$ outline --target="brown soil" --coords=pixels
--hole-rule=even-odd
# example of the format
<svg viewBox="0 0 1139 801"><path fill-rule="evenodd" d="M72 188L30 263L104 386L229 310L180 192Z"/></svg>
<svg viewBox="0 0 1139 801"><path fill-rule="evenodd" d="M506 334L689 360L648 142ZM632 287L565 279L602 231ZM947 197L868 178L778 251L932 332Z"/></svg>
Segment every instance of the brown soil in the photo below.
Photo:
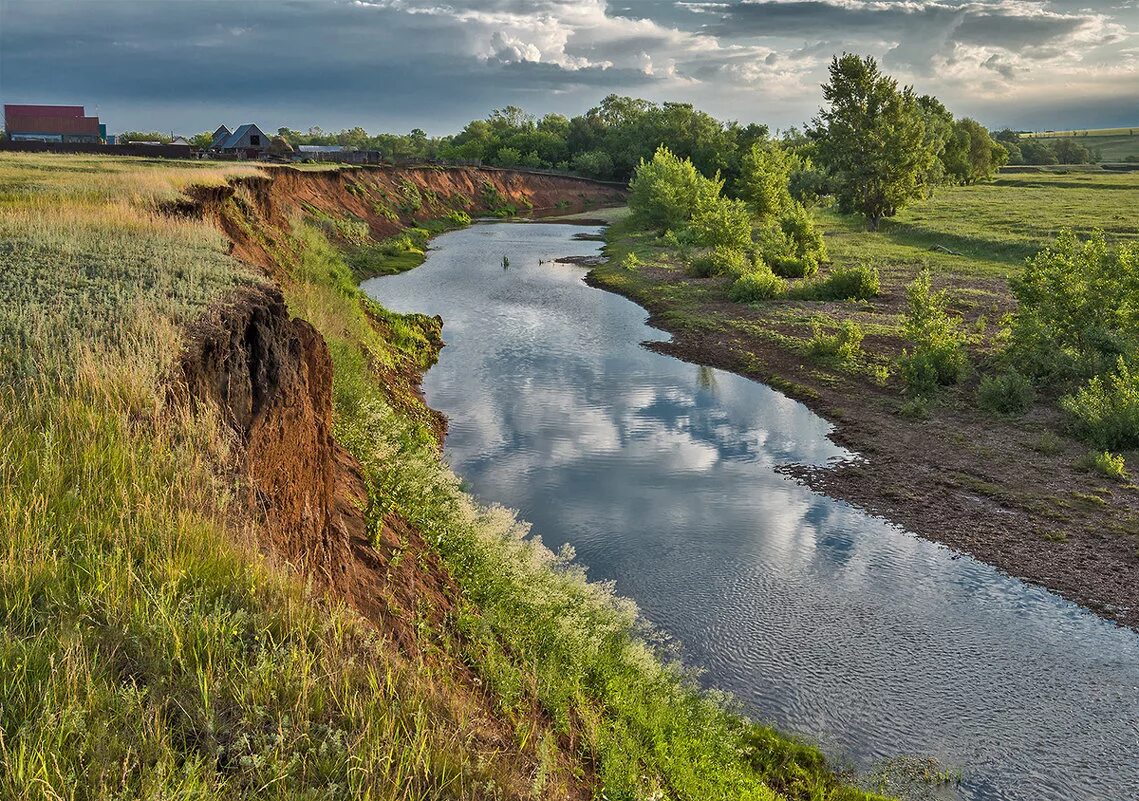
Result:
<svg viewBox="0 0 1139 801"><path fill-rule="evenodd" d="M394 513L383 516L378 532L369 532L367 510L372 504L360 465L332 436L332 364L325 341L308 322L290 317L280 289L269 284L242 290L204 314L187 332L175 400L218 408L240 446L233 470L258 533L257 546L273 561L295 572L319 595L352 607L406 657L439 666L453 678L440 700L467 742L499 767L499 785L512 797L528 797L541 761L537 746L554 727L534 697L525 721L538 734L524 750L517 747L514 725L503 718L473 670L439 643L463 640L453 623L463 593L436 552L415 527ZM475 192L487 181L514 202L526 196L534 206L581 208L617 198L612 187L559 177L500 170L486 172L469 168L396 170L383 168L329 172L274 170L269 178L238 179L224 188L198 188L168 212L211 219L230 237L232 252L279 282L288 281L289 219L301 210L321 209L334 216L356 214L379 236L394 232L401 223L373 214L360 199L409 181L436 194L423 217L435 216L442 199ZM596 779L572 734L556 736L562 752L554 757L544 794L551 799L591 798ZM423 405L418 368L376 374L394 403L424 417L442 439L444 419Z"/></svg>
<svg viewBox="0 0 1139 801"><path fill-rule="evenodd" d="M830 469L783 468L808 486L898 523L918 535L961 550L1028 582L1042 585L1124 626L1139 627L1139 488L1124 485L1078 467L1088 447L1064 436L1042 439L1044 432L1063 430L1053 403L1041 403L1026 419L1013 422L984 414L975 407L976 381L947 392L925 420L902 415L899 386L879 387L865 376L821 368L771 334L810 336L787 321L790 302L754 307L713 301L671 317L669 304L630 294L629 298L646 306L651 324L674 335L671 342L648 344L653 349L695 363L722 368L767 383L801 401L836 425L831 439L862 457ZM824 312L838 321L855 313L849 303L804 304L803 313ZM876 353L897 355L902 345L895 337L867 336L863 347ZM658 283L694 280L680 271L665 269L641 272ZM902 298L899 290L875 301L873 313L897 313ZM979 279L969 288L1007 298L1007 288ZM591 272L587 280L594 286L609 288ZM692 326L693 319L710 323Z"/></svg>

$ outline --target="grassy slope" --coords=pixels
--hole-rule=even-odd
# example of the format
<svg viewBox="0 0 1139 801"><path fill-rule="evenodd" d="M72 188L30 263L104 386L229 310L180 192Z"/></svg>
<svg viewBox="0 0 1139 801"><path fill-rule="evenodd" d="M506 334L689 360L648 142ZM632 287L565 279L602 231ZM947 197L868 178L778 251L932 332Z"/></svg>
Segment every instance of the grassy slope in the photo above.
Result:
<svg viewBox="0 0 1139 801"><path fill-rule="evenodd" d="M1099 153L1104 162L1123 161L1130 156L1139 157L1139 128L1117 128L1115 129L1095 129L1088 131L1065 131L1047 132L1021 135L1026 138L1035 138L1051 140L1068 139Z"/></svg>
<svg viewBox="0 0 1139 801"><path fill-rule="evenodd" d="M334 358L335 435L362 461L371 499L370 516L397 509L436 545L464 593L451 631L422 631L422 654L402 653L344 609L317 601L245 545L256 540L225 471L234 444L214 416L171 411L165 385L186 322L233 287L266 280L226 255L226 242L204 223L170 220L151 210L189 183L222 181L228 174L196 165L75 157L7 156L0 160L1 294L16 299L0 316L0 548L0 796L15 798L332 798L551 797L546 767L571 758L608 798L773 798L772 786L795 798L863 798L836 782L817 753L742 720L651 651L635 609L524 535L527 527L505 510L480 507L464 494L437 454L426 425L391 404L374 369L431 359L416 321L371 308L381 327L371 324L346 262L317 229L303 224L290 239L286 294L293 312L309 318L327 337ZM474 670L515 741L504 750L536 754L536 767L519 788L509 752L482 744L453 705L455 658ZM537 698L545 724L536 728L526 703Z"/></svg>
<svg viewBox="0 0 1139 801"><path fill-rule="evenodd" d="M1133 607L1134 583L1126 577L1139 553L1139 491L1079 468L1088 446L1066 437L1053 398L1044 393L1030 414L1013 421L981 413L976 404L977 375L944 393L925 419L906 416L898 378L881 379L899 354L904 288L924 265L932 269L935 286L950 288L953 309L965 317L974 362L982 367L1001 345L1001 318L1013 307L1007 279L1063 226L1083 232L1102 227L1114 241L1139 239L1139 174L1080 174L1005 175L990 184L942 189L932 200L911 206L872 234L859 221L824 209L819 213L834 264L872 263L881 270L882 296L871 302L810 302L786 300L745 306L728 302L726 279L693 279L659 241L619 220L609 230L609 263L592 271L591 280L646 304L659 324L677 334L676 354L754 375L810 403L838 423L844 442L872 454L871 465L816 476L817 484L938 539L967 549L1019 575L1027 576L1084 602ZM812 322L830 333L849 318L865 329L864 354L856 364L841 366L811 357ZM626 252L636 253L642 264L630 270L619 265ZM1129 465L1139 464L1139 454L1127 454ZM931 250L939 245L958 255Z"/></svg>

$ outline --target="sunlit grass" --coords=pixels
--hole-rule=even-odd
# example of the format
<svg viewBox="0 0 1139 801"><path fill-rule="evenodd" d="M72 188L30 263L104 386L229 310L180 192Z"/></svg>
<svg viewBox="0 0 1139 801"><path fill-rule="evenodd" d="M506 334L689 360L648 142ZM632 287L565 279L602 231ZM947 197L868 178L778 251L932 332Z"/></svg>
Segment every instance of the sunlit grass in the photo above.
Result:
<svg viewBox="0 0 1139 801"><path fill-rule="evenodd" d="M569 764L609 799L775 798L771 786L796 799L863 798L838 783L816 752L737 717L725 699L699 691L690 675L659 657L634 606L542 546L509 511L476 505L442 461L427 426L378 379L387 372L426 366L431 321L389 313L363 298L346 263L317 227L300 222L280 250L290 311L310 320L327 338L334 360L335 434L363 464L373 531L394 511L419 528L463 588L453 632L423 632L437 659L400 653L349 611L312 597L284 571L262 560L232 465L238 444L213 410L171 406L168 391L186 323L239 286L266 282L265 276L227 255L227 243L208 222L161 215L157 209L191 184L219 183L257 168L80 157L0 156L0 381L0 797L27 799L319 799L554 798L566 796L565 777L551 778L555 766ZM471 671L514 742L491 741L468 710L466 672Z"/></svg>

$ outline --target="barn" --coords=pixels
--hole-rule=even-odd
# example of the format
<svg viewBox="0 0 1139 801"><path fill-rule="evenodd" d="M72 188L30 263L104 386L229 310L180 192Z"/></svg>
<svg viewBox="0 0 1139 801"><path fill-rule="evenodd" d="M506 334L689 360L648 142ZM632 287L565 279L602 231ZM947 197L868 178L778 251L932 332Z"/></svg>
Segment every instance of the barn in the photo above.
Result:
<svg viewBox="0 0 1139 801"><path fill-rule="evenodd" d="M5 131L10 141L31 141L73 143L99 143L103 141L103 130L98 117L85 116L84 106L32 105L5 104L4 109Z"/></svg>

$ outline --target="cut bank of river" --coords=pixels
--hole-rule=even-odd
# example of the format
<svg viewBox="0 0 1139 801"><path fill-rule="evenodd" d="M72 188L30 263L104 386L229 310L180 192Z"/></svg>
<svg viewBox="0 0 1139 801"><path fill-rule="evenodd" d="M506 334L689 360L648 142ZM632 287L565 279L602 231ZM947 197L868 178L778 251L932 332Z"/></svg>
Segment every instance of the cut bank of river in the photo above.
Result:
<svg viewBox="0 0 1139 801"><path fill-rule="evenodd" d="M801 404L748 379L650 352L638 343L667 336L647 326L645 310L622 297L588 287L581 267L547 261L561 256L597 254L599 243L575 240L572 235L597 230L562 224L481 224L437 238L424 265L406 274L367 281L363 289L390 309L441 315L446 346L423 382L427 401L450 419L445 456L478 498L516 508L551 547L570 542L594 579L615 580L618 593L635 599L649 619L682 642L684 662L705 670L705 683L734 693L754 717L804 736L860 766L900 753L934 756L963 773L960 796L970 799L1139 800L1139 636L1102 620L1068 601L815 492L774 471L782 463L818 464L850 456L825 437L832 427Z"/></svg>

